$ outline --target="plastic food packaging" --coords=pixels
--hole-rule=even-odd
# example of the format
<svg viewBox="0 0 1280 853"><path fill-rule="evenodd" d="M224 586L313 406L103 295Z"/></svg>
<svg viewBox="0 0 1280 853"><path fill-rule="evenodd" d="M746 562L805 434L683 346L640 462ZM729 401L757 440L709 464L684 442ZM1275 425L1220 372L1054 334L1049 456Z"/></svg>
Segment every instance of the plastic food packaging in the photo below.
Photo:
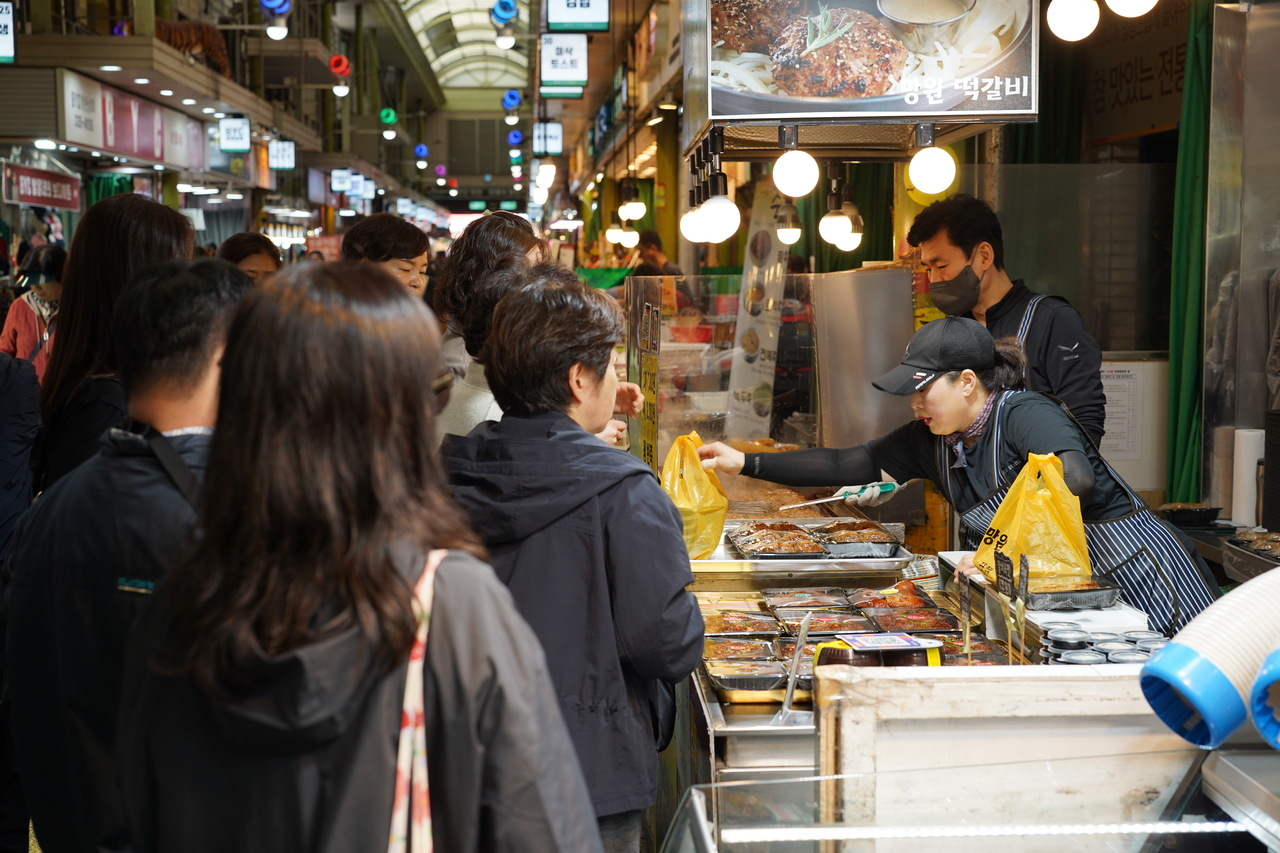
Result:
<svg viewBox="0 0 1280 853"><path fill-rule="evenodd" d="M1089 651L1072 651L1062 654L1059 660L1064 664L1085 665L1093 665L1107 663L1107 656L1099 652Z"/></svg>
<svg viewBox="0 0 1280 853"><path fill-rule="evenodd" d="M1092 650L1109 655L1114 653L1127 652L1134 652L1138 650L1132 643L1114 641L1112 642L1093 643Z"/></svg>
<svg viewBox="0 0 1280 853"><path fill-rule="evenodd" d="M707 661L706 666L707 672L714 685L724 690L746 691L769 690L777 689L785 682L786 674L783 665L780 661Z"/></svg>
<svg viewBox="0 0 1280 853"><path fill-rule="evenodd" d="M1005 656L997 654L972 655L968 656L962 654L958 655L945 655L942 666L987 666L1008 665L1008 660Z"/></svg>
<svg viewBox="0 0 1280 853"><path fill-rule="evenodd" d="M1079 500L1067 487L1063 478L1061 461L1053 454L1028 454L1028 461L1015 480L997 511L974 556L974 562L991 584L996 584L995 552L999 550L1011 558L1015 567L1019 566L1021 554L1028 557L1031 578L1078 578L1088 580L1092 576Z"/></svg>
<svg viewBox="0 0 1280 853"><path fill-rule="evenodd" d="M1069 611L1107 608L1113 606L1119 599L1122 590L1120 586L1109 579L1095 577L1089 580L1065 581L1061 579L1046 579L1030 580L1026 604L1028 610L1043 611Z"/></svg>
<svg viewBox="0 0 1280 853"><path fill-rule="evenodd" d="M884 666L942 666L942 658L941 649L937 648L927 649L885 649L881 653Z"/></svg>
<svg viewBox="0 0 1280 853"><path fill-rule="evenodd" d="M697 433L693 432L675 440L663 464L661 482L664 489L672 499L682 518L685 543L691 559L706 559L719 547L729 503L715 471L703 470L697 451L702 443Z"/></svg>
<svg viewBox="0 0 1280 853"><path fill-rule="evenodd" d="M796 641L794 637L779 637L775 642L775 648L777 657L782 660L789 661L793 658L794 654ZM814 641L806 641L802 654L802 659L812 659L817 651L818 643Z"/></svg>
<svg viewBox="0 0 1280 853"><path fill-rule="evenodd" d="M1151 631L1129 631L1122 634L1125 640L1131 642L1137 642L1143 640L1160 640L1164 641L1168 639L1162 633Z"/></svg>
<svg viewBox="0 0 1280 853"><path fill-rule="evenodd" d="M1058 629L1068 629L1081 630L1082 627L1080 623L1068 621L1055 621L1051 622L1046 622L1040 625L1041 629L1046 635L1051 631Z"/></svg>
<svg viewBox="0 0 1280 853"><path fill-rule="evenodd" d="M1089 642L1093 644L1104 642L1123 642L1121 635L1119 634L1107 632L1094 632L1089 634Z"/></svg>
<svg viewBox="0 0 1280 853"><path fill-rule="evenodd" d="M1112 663L1144 663L1151 657L1147 652L1139 651L1118 651L1108 654L1108 661Z"/></svg>
<svg viewBox="0 0 1280 853"><path fill-rule="evenodd" d="M881 631L892 633L911 633L949 631L960 631L960 625L954 616L936 608L902 609L889 609L863 608L863 613L872 619Z"/></svg>
<svg viewBox="0 0 1280 853"><path fill-rule="evenodd" d="M878 650L854 649L842 643L837 644L822 644L819 650L816 665L845 665L859 667L882 667L883 663Z"/></svg>
<svg viewBox="0 0 1280 853"><path fill-rule="evenodd" d="M960 635L944 634L921 634L916 636L921 639L933 639L941 642L944 655L954 655L963 653L963 639ZM975 655L986 654L997 654L997 650L984 636L975 632L971 632L970 639L970 652Z"/></svg>
<svg viewBox="0 0 1280 853"><path fill-rule="evenodd" d="M781 629L776 619L769 612L721 609L703 612L706 635L748 635L763 634L778 635Z"/></svg>
<svg viewBox="0 0 1280 853"><path fill-rule="evenodd" d="M728 539L743 556L753 559L794 559L798 557L826 558L829 552L803 528L788 522L749 522L736 528L728 534Z"/></svg>
<svg viewBox="0 0 1280 853"><path fill-rule="evenodd" d="M774 657L772 641L765 639L735 638L709 638L704 639L704 658L708 660L768 660Z"/></svg>
<svg viewBox="0 0 1280 853"><path fill-rule="evenodd" d="M765 602L772 608L801 608L805 609L848 608L852 605L841 589L827 589L808 588L804 589L764 589Z"/></svg>
<svg viewBox="0 0 1280 853"><path fill-rule="evenodd" d="M1053 648L1059 651L1083 650L1087 648L1089 640L1089 633L1082 630L1072 629L1057 629L1049 632L1046 636Z"/></svg>
<svg viewBox="0 0 1280 853"><path fill-rule="evenodd" d="M854 611L787 609L778 609L774 612L789 634L796 634L806 614L813 613L808 630L810 635L845 633L871 633L877 630L876 625L870 620Z"/></svg>

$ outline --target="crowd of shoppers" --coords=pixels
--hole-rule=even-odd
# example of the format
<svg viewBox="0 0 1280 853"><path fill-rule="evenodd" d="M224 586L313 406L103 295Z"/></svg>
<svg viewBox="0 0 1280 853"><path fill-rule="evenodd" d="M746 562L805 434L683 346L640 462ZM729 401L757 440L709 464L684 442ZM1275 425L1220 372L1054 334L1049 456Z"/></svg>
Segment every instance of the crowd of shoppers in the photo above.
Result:
<svg viewBox="0 0 1280 853"><path fill-rule="evenodd" d="M618 382L612 360L623 329L619 308L566 269L542 263L542 242L523 218L498 213L475 221L440 264L434 301L448 311L439 322L424 300L429 244L420 230L391 214L372 215L347 231L341 263L304 262L283 271L276 246L256 233L237 234L199 260L188 219L132 193L103 199L84 213L60 272L51 252L26 264L34 322L14 319L16 352L0 351L0 638L4 642L0 712L0 851L26 849L27 820L47 853L262 850L639 850L642 811L656 801L658 754L672 734L673 687L697 666L703 638L678 514L645 464L602 441L616 412L639 411L639 388ZM440 448L441 376L451 376L442 331L459 340L490 401ZM32 360L48 359L42 382Z"/></svg>

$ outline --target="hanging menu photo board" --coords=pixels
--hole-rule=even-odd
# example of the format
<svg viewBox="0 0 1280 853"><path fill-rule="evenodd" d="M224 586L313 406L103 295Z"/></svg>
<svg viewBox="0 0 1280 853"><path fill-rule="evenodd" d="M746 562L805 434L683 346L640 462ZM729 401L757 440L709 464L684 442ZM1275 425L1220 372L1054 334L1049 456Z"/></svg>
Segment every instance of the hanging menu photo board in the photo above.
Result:
<svg viewBox="0 0 1280 853"><path fill-rule="evenodd" d="M685 0L685 43L702 42L688 52L686 86L706 93L707 119L868 118L901 117L1014 116L1035 114L1039 0L882 0L826 5L810 0Z"/></svg>

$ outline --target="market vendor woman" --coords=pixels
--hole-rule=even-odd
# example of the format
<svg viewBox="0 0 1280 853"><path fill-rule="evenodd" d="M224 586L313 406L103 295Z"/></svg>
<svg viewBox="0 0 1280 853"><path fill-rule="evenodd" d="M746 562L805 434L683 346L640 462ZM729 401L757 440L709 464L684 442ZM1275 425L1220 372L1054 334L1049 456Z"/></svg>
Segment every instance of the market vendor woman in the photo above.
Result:
<svg viewBox="0 0 1280 853"><path fill-rule="evenodd" d="M994 342L986 328L971 319L949 317L926 324L912 337L901 365L873 384L882 391L909 396L916 419L867 444L845 449L818 448L774 454L744 454L718 442L699 449L705 466L793 486L827 486L838 483L867 483L879 480L882 469L901 483L922 478L933 482L960 514L964 548L974 551L1030 453L1058 455L1067 485L1080 499L1093 573L1119 583L1124 601L1148 613L1152 628L1169 634L1179 629L1216 599L1217 588L1208 570L1183 535L1156 518L1103 459L1083 429L1054 399L1024 390L1024 357L1014 341Z"/></svg>

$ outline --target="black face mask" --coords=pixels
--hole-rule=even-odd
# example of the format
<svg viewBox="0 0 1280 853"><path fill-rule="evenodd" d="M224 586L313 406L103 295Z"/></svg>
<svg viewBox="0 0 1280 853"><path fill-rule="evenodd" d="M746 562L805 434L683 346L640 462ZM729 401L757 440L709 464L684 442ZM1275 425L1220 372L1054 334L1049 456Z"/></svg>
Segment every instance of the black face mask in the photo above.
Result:
<svg viewBox="0 0 1280 853"><path fill-rule="evenodd" d="M971 265L967 265L954 279L931 283L930 292L935 306L945 314L952 316L962 316L971 312L980 299L981 279L973 270Z"/></svg>

